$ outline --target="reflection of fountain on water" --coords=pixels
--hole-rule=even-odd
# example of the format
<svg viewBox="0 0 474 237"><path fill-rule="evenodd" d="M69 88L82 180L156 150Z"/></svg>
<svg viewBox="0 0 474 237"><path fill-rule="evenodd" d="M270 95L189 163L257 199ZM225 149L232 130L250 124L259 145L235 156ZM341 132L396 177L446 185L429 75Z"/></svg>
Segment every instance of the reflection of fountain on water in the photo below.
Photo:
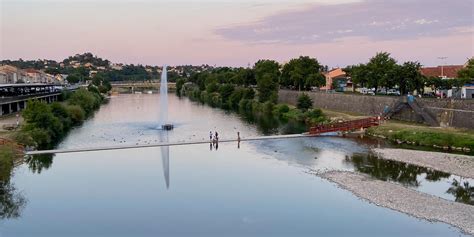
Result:
<svg viewBox="0 0 474 237"><path fill-rule="evenodd" d="M163 70L161 75L160 92L160 111L159 124L163 130L160 133L160 142L168 142L168 130L173 130L173 125L168 122L168 94L167 75L167 71L166 66L163 66ZM169 146L160 146L163 167L163 171L167 189L169 188L170 177L169 176Z"/></svg>
<svg viewBox="0 0 474 237"><path fill-rule="evenodd" d="M163 166L163 171L167 189L169 188L170 181L169 170L169 146L163 146L159 148L161 149L162 164ZM163 142L168 142L168 132L166 131L160 131L160 141Z"/></svg>

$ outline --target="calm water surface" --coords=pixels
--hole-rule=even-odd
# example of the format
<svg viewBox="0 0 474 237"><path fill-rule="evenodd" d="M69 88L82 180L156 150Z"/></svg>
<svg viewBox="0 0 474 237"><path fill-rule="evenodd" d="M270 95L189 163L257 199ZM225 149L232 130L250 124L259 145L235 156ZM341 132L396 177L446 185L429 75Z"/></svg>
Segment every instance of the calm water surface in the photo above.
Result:
<svg viewBox="0 0 474 237"><path fill-rule="evenodd" d="M26 201L20 208L16 218L3 218L0 226L1 236L432 236L462 236L458 230L445 224L421 220L359 200L349 192L308 172L312 170L356 170L384 180L399 182L412 188L454 200L455 196L446 194L448 186L430 185L431 180L446 183L453 178L448 174L440 174L418 167L382 163L368 153L369 146L378 146L378 142L334 137L219 144L217 149L206 144L163 148L152 148L65 154L59 154L54 157L35 157L15 170L11 183ZM252 124L247 123L234 114L196 104L186 99L179 99L174 95L169 96L169 118L175 125L175 130L168 132L158 131L159 95L121 95L111 99L98 113L81 127L72 131L66 140L60 144L59 148L88 147L123 144L143 144L164 141L191 141L208 140L209 130L218 131L221 138L235 138L238 130L243 137L261 135L262 131Z"/></svg>

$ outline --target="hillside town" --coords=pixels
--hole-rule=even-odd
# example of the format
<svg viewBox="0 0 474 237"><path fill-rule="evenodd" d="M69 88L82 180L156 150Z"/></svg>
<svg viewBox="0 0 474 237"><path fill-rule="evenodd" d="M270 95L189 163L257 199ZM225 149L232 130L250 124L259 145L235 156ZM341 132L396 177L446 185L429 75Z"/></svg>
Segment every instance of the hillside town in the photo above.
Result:
<svg viewBox="0 0 474 237"><path fill-rule="evenodd" d="M104 60L90 53L73 55L59 63L53 60L15 61L5 60L0 62L0 84L52 84L63 85L80 83L89 83L97 74L111 81L140 81L157 80L162 71L162 66L129 65L120 63L113 63L108 60ZM469 60L462 64L456 65L443 65L432 67L421 67L419 71L424 78L433 80L438 79L438 86L426 80L423 93L417 96L424 97L452 98L469 99L474 98L474 84L471 80L461 85L449 85L460 76L457 73L468 66ZM396 88L367 88L359 83L354 83L350 74L351 67L329 69L326 65L321 71L326 83L319 84L310 88L314 91L323 91L332 93L343 92L356 92L368 95L400 95L400 90ZM219 69L219 67L204 65L198 66L185 65L181 66L168 66L169 81L174 82L179 78L189 78L194 74ZM300 89L290 85L289 89Z"/></svg>

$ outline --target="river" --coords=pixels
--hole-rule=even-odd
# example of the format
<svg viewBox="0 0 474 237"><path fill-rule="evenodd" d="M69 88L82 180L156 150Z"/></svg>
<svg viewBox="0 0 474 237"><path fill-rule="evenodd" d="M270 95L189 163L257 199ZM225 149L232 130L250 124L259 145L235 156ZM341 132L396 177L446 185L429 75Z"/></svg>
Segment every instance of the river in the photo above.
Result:
<svg viewBox="0 0 474 237"><path fill-rule="evenodd" d="M363 172L379 179L398 182L408 187L454 201L455 196L445 193L455 176L391 161L382 161L369 155L370 146L384 146L382 141L328 136L302 139L259 141L221 144L217 147L206 144L160 148L151 148L60 154L50 157L34 157L15 169L10 183L16 188L11 196L25 200L18 204L16 216L3 214L0 226L0 236L296 236L464 236L459 230L446 224L426 221L368 203L309 171L342 170ZM158 129L159 107L159 95L127 95L123 94L112 98L89 120L71 132L57 148L89 147L126 144L145 144L163 141L209 141L209 131L218 131L221 139L236 138L238 132L244 137L257 136L277 132L245 121L235 114L196 103L184 98L169 94L169 119L175 126L174 130L165 132Z"/></svg>

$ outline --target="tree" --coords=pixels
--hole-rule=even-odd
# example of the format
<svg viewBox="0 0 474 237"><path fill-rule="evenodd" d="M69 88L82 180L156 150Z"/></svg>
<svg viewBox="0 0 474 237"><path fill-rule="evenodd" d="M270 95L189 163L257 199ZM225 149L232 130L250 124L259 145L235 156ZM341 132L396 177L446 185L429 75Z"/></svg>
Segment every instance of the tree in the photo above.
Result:
<svg viewBox="0 0 474 237"><path fill-rule="evenodd" d="M302 93L298 98L297 104L297 108L304 112L305 112L313 107L313 102L311 98L305 93Z"/></svg>
<svg viewBox="0 0 474 237"><path fill-rule="evenodd" d="M305 88L309 89L312 87L320 87L325 85L326 81L325 77L320 73L313 73L315 74L310 74L306 79L305 84Z"/></svg>
<svg viewBox="0 0 474 237"><path fill-rule="evenodd" d="M278 83L275 82L273 74L267 73L257 80L257 84L258 98L260 102L265 102L270 101L276 103L278 98Z"/></svg>
<svg viewBox="0 0 474 237"><path fill-rule="evenodd" d="M380 52L370 59L369 63L367 64L368 80L368 86L377 90L379 86L383 86L389 88L393 87L395 84L393 80L393 76L396 72L395 73L396 67L396 60L390 57L390 54L386 52Z"/></svg>
<svg viewBox="0 0 474 237"><path fill-rule="evenodd" d="M368 67L364 64L358 64L360 65L355 65L348 68L343 71L346 71L351 78L353 83L361 85L363 87L367 86L368 82L368 76L369 72L368 71Z"/></svg>
<svg viewBox="0 0 474 237"><path fill-rule="evenodd" d="M279 65L276 61L270 60L259 60L254 67L255 75L257 83L258 97L260 102L264 102L269 101L276 102L278 97L278 82L280 73L279 69Z"/></svg>
<svg viewBox="0 0 474 237"><path fill-rule="evenodd" d="M299 58L291 59L288 63L283 66L280 82L281 85L286 87L293 86L299 90L304 89L308 90L313 86L319 84L320 80L322 66L320 64L315 58L311 58L307 56L300 56Z"/></svg>
<svg viewBox="0 0 474 237"><path fill-rule="evenodd" d="M471 58L468 62L466 67L458 71L458 78L473 80L474 80L474 58Z"/></svg>
<svg viewBox="0 0 474 237"><path fill-rule="evenodd" d="M181 78L177 80L176 85L176 92L178 96L181 96L181 92L183 87L185 83L186 82L184 78Z"/></svg>
<svg viewBox="0 0 474 237"><path fill-rule="evenodd" d="M395 68L396 72L394 75L395 83L399 86L400 94L403 95L407 94L407 93L415 90L421 93L424 89L424 79L420 71L422 65L418 62L413 62L409 61L401 65L396 65Z"/></svg>
<svg viewBox="0 0 474 237"><path fill-rule="evenodd" d="M234 86L230 84L223 84L219 89L219 93L223 102L226 103L231 95L234 91Z"/></svg>

